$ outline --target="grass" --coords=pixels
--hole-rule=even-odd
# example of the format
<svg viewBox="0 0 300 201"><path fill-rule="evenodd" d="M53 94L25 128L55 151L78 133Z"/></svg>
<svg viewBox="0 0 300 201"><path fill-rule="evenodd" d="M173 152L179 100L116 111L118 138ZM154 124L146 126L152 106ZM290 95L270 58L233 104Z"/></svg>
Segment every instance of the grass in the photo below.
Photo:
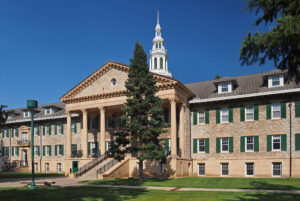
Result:
<svg viewBox="0 0 300 201"><path fill-rule="evenodd" d="M0 172L0 178L30 178L31 176L31 172ZM62 173L35 173L35 177L62 177L65 175Z"/></svg>
<svg viewBox="0 0 300 201"><path fill-rule="evenodd" d="M177 187L205 188L235 189L257 189L280 190L300 190L300 179L296 178L225 178L217 177L219 178L209 177L187 177L189 178L167 179L146 179L143 183L139 183L137 179L132 178L124 179L115 179L97 180L82 182L88 184L104 184L117 185L140 186L154 186Z"/></svg>
<svg viewBox="0 0 300 201"><path fill-rule="evenodd" d="M59 201L63 200L80 201L115 201L128 200L151 201L161 200L168 201L195 201L199 200L212 201L223 201L227 200L234 201L248 201L252 200L277 201L281 200L288 201L300 200L300 195L281 194L259 193L243 193L221 192L197 192L167 191L154 190L132 189L108 188L82 187L67 187L65 188L55 187L49 188L40 188L33 190L26 188L0 188L0 200L21 201L42 201L40 200L47 201L54 200Z"/></svg>

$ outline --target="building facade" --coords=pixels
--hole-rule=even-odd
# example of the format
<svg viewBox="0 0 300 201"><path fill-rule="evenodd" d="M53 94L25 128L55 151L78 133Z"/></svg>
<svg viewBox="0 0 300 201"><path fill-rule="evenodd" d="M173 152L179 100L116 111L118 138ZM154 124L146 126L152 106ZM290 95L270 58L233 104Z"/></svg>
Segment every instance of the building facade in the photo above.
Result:
<svg viewBox="0 0 300 201"><path fill-rule="evenodd" d="M184 84L173 78L168 70L167 54L161 34L161 29L158 19L153 42L153 47L150 53L150 65L149 70L157 81L158 95L163 101L163 108L165 120L170 126L159 136L168 156L165 164L146 160L144 165L146 175L170 177L195 176L265 177L300 177L300 85L294 82L287 82L286 72L277 70L265 73L234 77L230 77L196 83ZM119 162L109 157L110 146L114 139L114 133L123 129L117 120L122 114L121 109L126 101L125 90L125 83L128 76L129 66L115 62L109 61L61 97L61 102L39 106L35 111L34 146L35 172L62 172L72 177L102 178L125 177L137 177L137 161L135 153L128 154L125 159ZM30 171L31 149L30 113L26 108L12 109L1 133L1 146L3 165L3 170Z"/></svg>

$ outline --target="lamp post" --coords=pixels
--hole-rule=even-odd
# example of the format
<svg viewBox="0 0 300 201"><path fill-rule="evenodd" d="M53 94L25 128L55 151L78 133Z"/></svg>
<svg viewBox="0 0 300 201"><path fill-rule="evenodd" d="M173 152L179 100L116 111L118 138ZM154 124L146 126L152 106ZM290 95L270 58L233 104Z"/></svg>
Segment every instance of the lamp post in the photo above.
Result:
<svg viewBox="0 0 300 201"><path fill-rule="evenodd" d="M34 109L38 107L38 102L35 100L27 100L27 107L30 111L31 115L31 160L32 176L32 182L30 188L31 189L35 189L34 175Z"/></svg>

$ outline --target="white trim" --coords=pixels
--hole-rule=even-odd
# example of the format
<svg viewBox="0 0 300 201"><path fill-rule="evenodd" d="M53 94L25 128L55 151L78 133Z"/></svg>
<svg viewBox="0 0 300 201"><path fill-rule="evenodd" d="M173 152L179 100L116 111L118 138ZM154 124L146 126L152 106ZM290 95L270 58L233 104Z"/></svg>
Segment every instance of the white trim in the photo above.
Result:
<svg viewBox="0 0 300 201"><path fill-rule="evenodd" d="M61 116L51 117L47 117L35 118L34 121L45 120L58 119L62 118L66 118L68 116L66 115L59 115ZM29 122L32 120L28 119L22 119L20 120L11 121L4 123L7 124L15 123L24 122ZM76 114L72 114L71 117L77 117L80 115Z"/></svg>
<svg viewBox="0 0 300 201"><path fill-rule="evenodd" d="M282 114L282 110L281 105L280 103L272 103L271 106L271 119L281 119ZM274 108L273 110L274 106L279 106L280 108L279 113L280 111L280 116L275 118L276 117L273 117Z"/></svg>
<svg viewBox="0 0 300 201"><path fill-rule="evenodd" d="M197 153L205 153L205 146L206 146L205 142L205 138L200 138L198 139L197 140L197 146L198 144L197 149ZM199 141L202 140L204 141L204 151L200 151L199 148Z"/></svg>
<svg viewBox="0 0 300 201"><path fill-rule="evenodd" d="M245 106L245 115L244 113L245 116L244 117L245 121L254 121L255 111L254 110L254 106L252 105L250 106ZM251 107L252 108L252 112L253 118L251 119L247 119L247 107L250 108Z"/></svg>
<svg viewBox="0 0 300 201"><path fill-rule="evenodd" d="M245 176L248 177L254 177L255 173L255 166L254 162L245 162ZM253 175L247 175L247 164L253 164Z"/></svg>
<svg viewBox="0 0 300 201"><path fill-rule="evenodd" d="M220 123L226 123L230 122L229 119L230 119L229 108L221 108L220 111ZM226 121L223 120L223 117L222 112L227 112L228 120Z"/></svg>
<svg viewBox="0 0 300 201"><path fill-rule="evenodd" d="M245 152L254 152L255 146L255 141L254 136L245 136ZM253 139L253 150L247 150L247 139L248 137L252 137Z"/></svg>
<svg viewBox="0 0 300 201"><path fill-rule="evenodd" d="M265 96L269 95L282 94L287 93L300 92L300 88L295 88L297 89L290 89L277 91L273 91L263 92L255 93L240 95L231 96L221 97L213 98L199 99L201 98L194 99L189 101L189 103L201 103L217 101L226 100L236 99L245 98L260 96Z"/></svg>
<svg viewBox="0 0 300 201"><path fill-rule="evenodd" d="M282 146L282 142L281 135L276 135L272 135L272 151L281 151ZM279 136L280 142L280 148L278 149L273 149L274 143L274 139L273 141L274 136L277 136L275 137Z"/></svg>
<svg viewBox="0 0 300 201"><path fill-rule="evenodd" d="M220 170L220 175L223 177L228 177L229 175L229 163L227 162L223 162L225 163L220 163L220 167L221 165L220 169L221 171ZM227 175L223 175L223 170L222 166L223 164L227 164L228 175L227 173Z"/></svg>
<svg viewBox="0 0 300 201"><path fill-rule="evenodd" d="M198 164L198 171L197 172L198 174L196 175L201 176L206 176L206 170L205 163L199 163ZM199 164L204 165L204 174L202 175L203 174L199 174L199 166L201 165Z"/></svg>
<svg viewBox="0 0 300 201"><path fill-rule="evenodd" d="M271 171L272 177L282 177L282 162L272 162L272 168L271 170L272 172ZM280 175L273 175L274 165L274 163L279 163L280 165Z"/></svg>
<svg viewBox="0 0 300 201"><path fill-rule="evenodd" d="M223 137L219 139L221 140L220 144L221 148L220 146L220 152L223 153L228 153L230 148L230 142L229 137ZM228 150L226 151L223 150L223 139L228 139Z"/></svg>
<svg viewBox="0 0 300 201"><path fill-rule="evenodd" d="M205 117L205 110L200 110L202 111L197 111L197 125L204 125L206 120ZM203 113L204 117L204 122L202 123L199 122L200 112Z"/></svg>

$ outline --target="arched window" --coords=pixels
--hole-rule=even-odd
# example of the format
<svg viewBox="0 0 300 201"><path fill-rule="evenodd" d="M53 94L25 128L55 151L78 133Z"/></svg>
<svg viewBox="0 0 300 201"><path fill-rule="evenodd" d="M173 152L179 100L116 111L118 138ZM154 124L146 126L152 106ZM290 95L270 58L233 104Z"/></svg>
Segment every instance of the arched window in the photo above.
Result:
<svg viewBox="0 0 300 201"><path fill-rule="evenodd" d="M163 69L163 58L160 58L160 69Z"/></svg>
<svg viewBox="0 0 300 201"><path fill-rule="evenodd" d="M157 58L154 58L154 69L157 69Z"/></svg>

